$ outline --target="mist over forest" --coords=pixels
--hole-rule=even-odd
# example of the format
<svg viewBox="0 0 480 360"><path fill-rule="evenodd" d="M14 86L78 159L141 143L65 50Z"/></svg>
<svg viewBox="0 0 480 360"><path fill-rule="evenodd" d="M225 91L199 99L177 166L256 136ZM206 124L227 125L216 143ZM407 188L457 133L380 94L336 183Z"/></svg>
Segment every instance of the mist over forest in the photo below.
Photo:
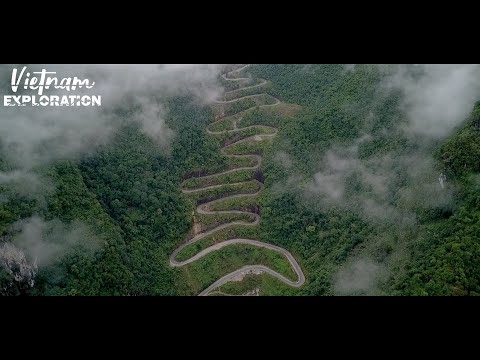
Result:
<svg viewBox="0 0 480 360"><path fill-rule="evenodd" d="M80 89L74 93L102 95L101 107L0 107L0 295L198 295L223 278L231 277L209 291L208 295L480 295L480 65L415 64L405 65L332 64L170 65L88 65L0 64L0 88L3 94L11 94L12 67L56 71L59 78L70 76L96 81L92 89ZM59 89L44 92L61 95L70 93ZM237 270L251 264L251 272ZM20 87L19 94L30 93Z"/></svg>

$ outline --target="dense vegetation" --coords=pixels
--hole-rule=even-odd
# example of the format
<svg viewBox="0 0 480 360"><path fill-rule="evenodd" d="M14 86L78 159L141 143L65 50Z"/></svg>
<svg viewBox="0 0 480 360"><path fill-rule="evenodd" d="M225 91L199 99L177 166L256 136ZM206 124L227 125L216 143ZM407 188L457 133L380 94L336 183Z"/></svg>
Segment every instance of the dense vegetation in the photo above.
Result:
<svg viewBox="0 0 480 360"><path fill-rule="evenodd" d="M412 260L407 264L408 271L402 279L395 284L396 293L411 295L480 295L480 120L480 103L478 103L466 125L440 148L439 159L445 165L447 177L460 187L459 196L459 205L454 214L447 219L432 222L424 225L420 237L412 245L413 253Z"/></svg>
<svg viewBox="0 0 480 360"><path fill-rule="evenodd" d="M225 248L181 269L172 269L168 263L168 256L191 233L193 205L230 194L255 193L264 185L259 199L239 198L213 204L211 210L245 209L262 215L260 227L229 227L182 250L177 259L184 260L210 245L235 237L258 239L284 247L292 253L304 270L307 282L301 289L294 289L267 275L249 276L242 282L232 282L221 287L218 294L241 294L256 288L268 295L392 294L397 295L480 295L480 102L476 105L469 119L447 139L423 141L401 130L407 119L401 108L402 92L382 88L381 83L395 68L358 65L351 71L340 65L265 65L250 66L252 76L269 80L264 90L288 105L273 110L257 108L237 116L242 127L259 124L278 128L278 135L270 140L237 144L225 149L226 153L260 154L264 157L261 171L247 170L209 179L190 179L192 175L210 174L256 163L252 158L227 159L219 153L220 147L259 133L272 134L272 128L247 129L234 135L207 135L205 129L222 110L229 115L263 103L273 104L273 97L254 98L232 103L225 108L198 106L188 96L168 99L167 124L176 134L169 150L161 147L130 123L119 130L112 142L78 161L59 161L45 168L35 169L37 176L49 185L45 191L27 193L23 185L4 183L0 184L0 244L17 241L18 229L14 224L34 216L40 217L45 224L42 242L59 241L61 234L82 229L83 242L72 244L58 257L39 267L34 286L13 280L13 275L0 266L0 295L160 295L195 294L228 272L252 262L263 263L293 279L292 270L281 256L266 250L241 245ZM347 152L357 169L346 175L343 201L329 203L310 190L315 174L326 169L325 154L338 148ZM215 217L199 216L203 231L231 221L253 222L253 216L229 214ZM350 286L344 274L354 266L373 279L361 287ZM180 189L245 181L241 185L227 185L201 194L182 195ZM365 179L365 173L386 176L385 190L380 193ZM15 169L0 152L0 171ZM225 121L210 127L212 131L231 129L232 123ZM135 109L118 109L119 117L136 117ZM380 214L365 211L365 203L380 205ZM445 189L439 188L438 178L442 173L446 179ZM238 83L224 82L228 89L238 88ZM255 90L240 91L241 95L255 94Z"/></svg>
<svg viewBox="0 0 480 360"><path fill-rule="evenodd" d="M92 236L99 239L100 247L93 253L83 248L72 248L62 257L47 266L40 267L34 288L8 289L9 293L23 293L53 295L154 295L177 294L180 290L175 286L176 274L168 265L168 255L191 227L190 206L180 194L179 185L185 173L200 170L207 163L213 168L222 164L216 144L205 137L204 128L212 116L208 108L194 105L190 98L174 98L168 103L169 111L168 125L179 135L173 143L169 154L155 144L134 125L126 125L118 133L113 142L98 150L93 156L87 157L78 162L60 162L43 171L55 188L45 198L33 199L15 193L13 187L3 186L2 191L9 200L0 204L1 233L7 240L16 236L7 229L15 221L35 214L45 219L59 219L66 225L78 220L91 228ZM2 281L6 284L12 284L12 275L1 269ZM123 116L135 116L135 112L118 111Z"/></svg>
<svg viewBox="0 0 480 360"><path fill-rule="evenodd" d="M265 239L290 249L301 257L309 282L300 292L307 294L330 294L335 292L338 270L358 259L368 258L379 266L377 284L364 289L352 289L348 293L437 295L475 294L479 292L480 273L478 267L480 236L479 200L480 140L480 103L476 106L467 124L449 139L424 143L400 130L406 116L398 109L402 94L395 91L380 93L380 82L392 69L357 64L354 71L346 71L342 65L289 65L258 65L251 69L252 74L272 81L271 94L286 102L294 102L303 106L302 112L296 116L294 121L283 123L270 116L255 116L255 121L280 127L279 138L271 152L265 171L267 190L262 198L262 227ZM400 216L380 219L361 216L362 210L355 207L356 200L361 199L360 195L375 196L361 180L355 181L355 173L346 182L346 199L351 201L350 205L323 206L316 201L307 199L294 183L308 183L313 173L321 170L322 159L326 151L335 146L349 147L366 133L370 136L358 144L358 160L368 167L369 161L390 156L393 160L388 165L390 184L381 204L400 210ZM446 175L448 183L446 192L436 190L435 195L440 197L449 190L455 195L452 200L433 203L428 199L434 192L418 183L422 180L434 184L442 170ZM405 159L421 160L430 157L434 159L432 166L421 175L411 175L413 169L405 164ZM286 151L291 159L288 168L275 161L275 155L280 151ZM408 217L416 218L414 224L399 224ZM275 184L284 184L287 190L273 191ZM292 176L297 179L293 184L287 181Z"/></svg>

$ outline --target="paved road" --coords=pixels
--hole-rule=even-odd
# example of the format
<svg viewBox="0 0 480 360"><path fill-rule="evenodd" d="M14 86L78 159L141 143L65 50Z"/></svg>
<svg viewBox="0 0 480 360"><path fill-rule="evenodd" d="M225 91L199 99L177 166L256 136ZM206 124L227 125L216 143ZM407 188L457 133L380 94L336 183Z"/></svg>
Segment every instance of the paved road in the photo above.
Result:
<svg viewBox="0 0 480 360"><path fill-rule="evenodd" d="M247 265L224 276L216 281L200 293L199 296L204 296L228 282L251 273L268 273L288 285L294 287L300 287L305 283L305 277L301 268L291 253L281 247L251 239L230 239L213 245L204 249L188 259L183 261L176 260L177 254L187 246L223 229L233 226L255 226L259 224L261 218L258 214L246 211L233 210L219 211L206 210L212 204L234 198L255 197L263 190L263 184L259 182L259 190L254 193L246 193L227 196L199 205L196 209L196 213L209 215L220 214L244 214L253 215L255 221L234 221L220 225L208 231L196 235L177 248L170 256L170 266L175 267L180 267L194 262L212 252L234 244L245 244L268 249L282 254L289 262L297 276L297 280L293 281L273 270L263 265ZM213 131L207 128L207 133L213 135L240 132L253 128L268 129L273 133L255 135L242 139L223 147L221 151L224 156L235 158L252 158L256 161L255 165L248 167L241 167L196 178L212 178L238 171L256 169L260 167L263 157L254 154L236 155L226 154L225 150L240 143L249 141L253 139L258 140L276 136L278 130L272 126L254 125L242 128L237 128L237 122L241 121L241 115L251 109L247 109L233 115L221 118L212 124L232 118L234 130ZM279 100L263 93L240 97L227 101L216 101L216 103L226 104L256 97L272 97L276 102L272 104L259 105L259 107L268 107L280 104ZM239 74L250 65L245 65L240 68L221 75L225 80L230 81L248 80L251 78L231 77L235 74ZM225 184L205 186L193 189L185 189L182 183L182 193L194 193L225 186ZM255 85L234 90L224 93L226 94L239 92L243 90L262 86L266 84L266 80L260 79L261 83ZM243 182L229 184L231 185L239 185L252 182L257 180L252 180ZM240 115L238 119L233 117Z"/></svg>

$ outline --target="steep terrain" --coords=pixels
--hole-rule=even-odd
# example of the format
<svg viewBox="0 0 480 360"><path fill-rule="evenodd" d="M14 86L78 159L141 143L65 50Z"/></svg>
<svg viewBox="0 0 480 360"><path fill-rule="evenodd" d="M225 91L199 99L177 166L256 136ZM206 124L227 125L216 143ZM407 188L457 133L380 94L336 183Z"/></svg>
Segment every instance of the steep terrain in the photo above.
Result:
<svg viewBox="0 0 480 360"><path fill-rule="evenodd" d="M11 148L0 142L0 295L476 295L480 294L480 102L441 139L407 131L412 120L404 105L405 91L388 85L398 73L398 66L318 64L261 64L227 66L218 80L225 89L222 99L211 105L200 105L191 95L160 98L166 110L165 122L175 135L168 148L152 140L136 122L141 104L114 109L120 120L129 119L115 130L111 141L78 158L54 162L33 168L23 181L14 181L19 166L7 155ZM418 82L423 78L417 68L406 67ZM446 104L454 106L456 98L448 98ZM41 143L37 153L50 149ZM429 108L437 115L442 106Z"/></svg>
<svg viewBox="0 0 480 360"><path fill-rule="evenodd" d="M252 90L261 91L261 87L268 83L261 78L259 84L248 86L241 86L223 95L231 100L217 101L216 105L221 105L217 119L206 131L211 135L251 135L238 140L230 142L221 149L223 155L232 159L246 160L254 164L250 166L243 166L217 173L193 178L197 181L195 188L183 188L182 192L186 194L200 194L196 201L200 204L196 208L197 214L214 216L218 214L225 215L253 215L254 222L238 221L226 222L207 231L199 232L175 250L170 257L170 266L179 267L187 265L199 259L213 251L217 251L226 246L237 244L243 244L263 248L274 251L282 255L287 259L294 271L297 278L294 282L269 267L260 264L248 265L227 274L222 277L200 293L200 295L207 295L212 291L233 279L242 279L245 275L267 273L275 277L289 286L300 287L305 283L305 277L300 266L290 252L280 247L255 240L249 239L232 238L209 246L187 259L180 261L176 259L179 253L187 247L208 237L214 236L216 232L234 226L257 226L260 221L260 215L256 212L236 210L209 210L213 204L218 204L227 200L248 197L258 197L264 185L257 180L247 180L242 182L228 182L228 185L238 188L234 194L225 196L221 192L215 195L215 199L210 200L208 191L215 189L223 190L225 186L221 183L229 180L226 175L234 178L236 174L248 171L252 175L257 174L262 162L262 157L254 153L248 154L234 154L236 150L228 151L236 147L276 136L278 130L273 127L254 125L243 127L238 127L244 113L254 108L271 107L281 104L278 99L265 97L264 93L244 95ZM228 72L223 75L224 80L235 82L247 81L249 78L239 76L249 66L246 65L238 69ZM258 184L258 191L240 194L243 185L250 185L254 181ZM229 106L248 102L249 100L254 102L251 107L243 107L237 112L230 110ZM233 130L210 130L218 125L232 123ZM220 183L213 185L207 185L211 182ZM263 103L265 99L273 103ZM262 102L256 102L260 98Z"/></svg>

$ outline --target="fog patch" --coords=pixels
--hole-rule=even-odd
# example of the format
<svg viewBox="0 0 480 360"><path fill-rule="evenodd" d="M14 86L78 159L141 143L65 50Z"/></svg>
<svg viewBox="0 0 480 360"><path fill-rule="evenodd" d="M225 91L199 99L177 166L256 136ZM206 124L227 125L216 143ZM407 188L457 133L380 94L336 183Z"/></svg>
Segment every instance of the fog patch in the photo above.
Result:
<svg viewBox="0 0 480 360"><path fill-rule="evenodd" d="M93 252L100 247L100 242L86 225L79 221L75 221L70 224L65 224L56 219L54 220L46 221L37 216L36 216L19 221L12 225L12 232L15 233L12 243L18 248L24 251L29 261L39 268L50 265L59 260L71 250L76 247L80 248L84 251Z"/></svg>
<svg viewBox="0 0 480 360"><path fill-rule="evenodd" d="M288 153L287 153L283 151L279 151L274 155L273 159L275 163L280 165L281 166L286 169L290 169L291 168L293 163L291 158Z"/></svg>
<svg viewBox="0 0 480 360"><path fill-rule="evenodd" d="M374 295L378 290L377 284L382 267L378 264L367 258L360 258L351 262L344 267L340 269L334 277L334 290L336 295Z"/></svg>
<svg viewBox="0 0 480 360"><path fill-rule="evenodd" d="M165 124L166 110L162 105L165 98L173 96L193 95L196 102L200 104L207 104L217 97L221 90L217 83L217 76L221 67L217 65L174 64L154 65L28 65L28 71L37 71L45 68L49 71L56 71L59 78L76 76L83 79L87 78L96 83L92 89L78 89L73 92L62 90L45 90L44 94L67 95L76 94L102 95L102 107L0 107L0 119L1 127L0 138L1 150L8 163L16 170L28 171L37 166L45 165L58 160L69 160L93 153L99 146L107 144L119 128L127 122L137 122L144 133L165 149L174 141L173 131ZM12 93L9 88L12 67L22 68L22 65L1 65L0 70L0 78L7 82L1 84L4 94ZM139 110L128 115L115 113L114 109L129 107Z"/></svg>
<svg viewBox="0 0 480 360"><path fill-rule="evenodd" d="M387 89L392 88L401 89L404 95L402 109L407 115L410 124L405 128L407 132L437 139L446 137L459 125L463 122L471 111L475 103L480 97L480 66L475 64L417 64L415 65L399 65L396 72L384 80L383 86Z"/></svg>

